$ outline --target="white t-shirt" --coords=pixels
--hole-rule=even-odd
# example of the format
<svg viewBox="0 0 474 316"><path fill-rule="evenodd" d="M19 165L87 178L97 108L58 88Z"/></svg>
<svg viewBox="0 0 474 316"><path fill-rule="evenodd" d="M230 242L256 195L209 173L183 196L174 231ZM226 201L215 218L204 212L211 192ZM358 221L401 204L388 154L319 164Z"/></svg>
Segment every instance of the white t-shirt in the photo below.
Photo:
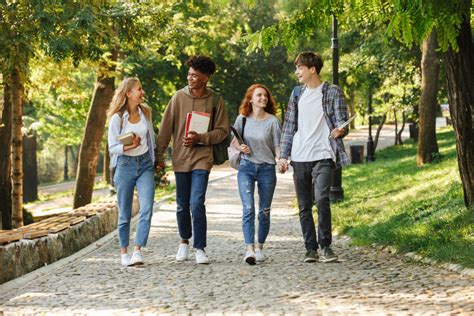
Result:
<svg viewBox="0 0 474 316"><path fill-rule="evenodd" d="M123 134L130 132L132 132L139 136L141 138L140 145L137 147L124 152L124 155L131 156L139 156L147 152L148 151L147 138L147 132L148 134L147 126L146 122L143 120L141 120L137 123L132 123L129 121L126 126L122 133Z"/></svg>
<svg viewBox="0 0 474 316"><path fill-rule="evenodd" d="M329 137L330 131L327 123L325 119L322 104L322 84L314 89L306 87L298 103L298 129L294 136L292 145L291 160L298 162L308 162L326 159L331 159L335 161L335 155L331 147Z"/></svg>

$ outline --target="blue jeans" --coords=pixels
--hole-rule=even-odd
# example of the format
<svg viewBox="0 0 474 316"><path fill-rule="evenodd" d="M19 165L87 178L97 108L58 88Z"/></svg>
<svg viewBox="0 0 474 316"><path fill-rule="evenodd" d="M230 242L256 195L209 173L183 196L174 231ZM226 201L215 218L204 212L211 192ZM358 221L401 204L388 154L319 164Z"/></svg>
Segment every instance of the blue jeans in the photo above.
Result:
<svg viewBox="0 0 474 316"><path fill-rule="evenodd" d="M189 240L194 232L194 240L193 247L202 250L206 247L207 223L205 203L205 199L209 176L209 171L199 169L188 172L175 172L177 205L177 219L179 234L182 240ZM192 225L191 222L191 211L192 213Z"/></svg>
<svg viewBox="0 0 474 316"><path fill-rule="evenodd" d="M146 246L150 228L153 208L155 187L153 163L148 152L140 156L130 156L122 155L118 157L117 165L114 177L114 182L117 192L119 212L118 225L118 235L120 247L124 248L128 247L129 243L130 225L133 199L135 186L137 187L139 204L139 217L135 239L135 245L140 246Z"/></svg>
<svg viewBox="0 0 474 316"><path fill-rule="evenodd" d="M253 245L255 242L255 208L254 197L255 181L258 185L259 204L258 219L258 243L263 244L268 236L270 225L270 213L271 205L276 184L276 178L275 165L266 163L256 164L242 158L241 160L237 176L239 191L243 207L242 227L244 239L246 245Z"/></svg>

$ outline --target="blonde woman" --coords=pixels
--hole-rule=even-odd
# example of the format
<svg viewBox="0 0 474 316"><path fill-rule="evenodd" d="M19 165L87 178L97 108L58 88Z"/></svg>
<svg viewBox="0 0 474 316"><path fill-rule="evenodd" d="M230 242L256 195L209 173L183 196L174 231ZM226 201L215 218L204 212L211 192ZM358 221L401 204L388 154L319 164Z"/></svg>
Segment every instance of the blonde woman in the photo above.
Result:
<svg viewBox="0 0 474 316"><path fill-rule="evenodd" d="M154 197L154 155L155 143L151 117L151 110L146 104L142 103L144 94L140 81L135 78L127 78L122 81L115 92L107 114L109 118L108 142L111 159L111 167L115 169L113 181L117 191L119 212L118 223L118 233L121 255L121 262L123 266L143 265L144 261L140 251L142 246L146 245L150 229ZM134 190L137 187L140 208L139 213L139 218L136 232L134 250L131 257L128 252L131 215ZM117 140L117 136L130 132L134 134L131 144L125 145Z"/></svg>

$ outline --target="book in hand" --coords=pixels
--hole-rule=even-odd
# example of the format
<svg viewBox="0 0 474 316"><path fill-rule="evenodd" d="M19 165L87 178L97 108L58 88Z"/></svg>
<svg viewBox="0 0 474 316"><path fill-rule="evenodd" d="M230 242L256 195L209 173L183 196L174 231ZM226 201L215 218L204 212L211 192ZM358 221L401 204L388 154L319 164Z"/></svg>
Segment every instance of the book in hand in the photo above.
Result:
<svg viewBox="0 0 474 316"><path fill-rule="evenodd" d="M339 129L342 128L346 127L351 121L355 119L356 115L355 113L353 116L349 118L349 119L339 126L338 127Z"/></svg>
<svg viewBox="0 0 474 316"><path fill-rule="evenodd" d="M197 133L198 134L202 134L207 132L209 127L210 119L210 113L209 113L193 111L187 114L185 132L186 138L188 135L188 133L192 131Z"/></svg>
<svg viewBox="0 0 474 316"><path fill-rule="evenodd" d="M121 143L124 145L131 145L133 142L133 137L136 135L132 132L128 132L117 136L116 139Z"/></svg>

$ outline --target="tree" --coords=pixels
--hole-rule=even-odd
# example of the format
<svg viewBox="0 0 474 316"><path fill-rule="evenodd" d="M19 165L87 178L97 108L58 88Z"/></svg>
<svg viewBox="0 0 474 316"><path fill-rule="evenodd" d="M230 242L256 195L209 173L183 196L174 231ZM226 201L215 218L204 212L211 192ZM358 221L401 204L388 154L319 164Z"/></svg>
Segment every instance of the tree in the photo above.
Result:
<svg viewBox="0 0 474 316"><path fill-rule="evenodd" d="M97 76L97 81L95 86L90 108L87 118L86 126L82 143L80 149L77 175L75 189L73 208L77 208L91 202L100 149L101 144L105 128L106 116L106 112L113 97L115 77L112 75L115 69L115 64L117 60L117 53L116 51L111 54L109 61L104 61L102 66L99 70Z"/></svg>
<svg viewBox="0 0 474 316"><path fill-rule="evenodd" d="M437 82L439 70L439 62L436 53L437 44L436 37L436 32L434 29L429 36L423 41L422 48L422 52L421 69L422 73L421 94L419 105L419 128L418 141L417 164L418 166L431 162L439 152L436 137L436 109L438 105L437 100Z"/></svg>
<svg viewBox="0 0 474 316"><path fill-rule="evenodd" d="M335 14L339 21L367 20L374 22L386 31L388 37L393 37L408 46L421 42L429 36L434 28L437 32L440 50L444 52L447 65L448 95L453 123L457 140L458 163L463 187L465 204L468 208L474 204L474 132L472 118L474 107L474 95L470 90L474 83L474 48L470 20L472 0L435 1L397 1L393 0L385 1L378 0L374 1L354 0L349 2L341 1L321 1L311 0L307 10L297 12L289 19L280 22L252 36L253 41L257 47L267 48L281 41L286 46L290 47L294 46L296 39L306 34L320 25L327 24L329 16Z"/></svg>
<svg viewBox="0 0 474 316"><path fill-rule="evenodd" d="M97 11L90 12L91 18L94 22L93 34L81 33L84 38L78 37L77 45L85 48L80 51L86 52L92 49L96 52L100 52L100 66L97 72L97 79L88 115L82 143L80 148L73 207L77 208L91 202L99 154L105 128L107 110L113 95L116 68L119 55L124 55L128 52L141 50L146 39L150 36L149 27L153 25L163 29L167 26L172 8L165 0L153 6L143 3L120 3L111 2L97 8ZM156 34L161 34L157 30Z"/></svg>
<svg viewBox="0 0 474 316"><path fill-rule="evenodd" d="M471 31L469 9L471 1L463 1L462 20L456 39L456 45L451 46L445 54L448 86L448 96L450 107L450 112L456 135L456 140L458 156L458 164L463 186L465 206L474 206L474 127L473 123L474 109L474 94L472 88L474 85L474 48Z"/></svg>
<svg viewBox="0 0 474 316"><path fill-rule="evenodd" d="M0 208L2 223L2 229L12 229L12 201L11 166L11 156L12 112L11 99L9 95L10 89L7 82L2 82L3 86L2 98L0 101L1 114L0 127L0 202Z"/></svg>

